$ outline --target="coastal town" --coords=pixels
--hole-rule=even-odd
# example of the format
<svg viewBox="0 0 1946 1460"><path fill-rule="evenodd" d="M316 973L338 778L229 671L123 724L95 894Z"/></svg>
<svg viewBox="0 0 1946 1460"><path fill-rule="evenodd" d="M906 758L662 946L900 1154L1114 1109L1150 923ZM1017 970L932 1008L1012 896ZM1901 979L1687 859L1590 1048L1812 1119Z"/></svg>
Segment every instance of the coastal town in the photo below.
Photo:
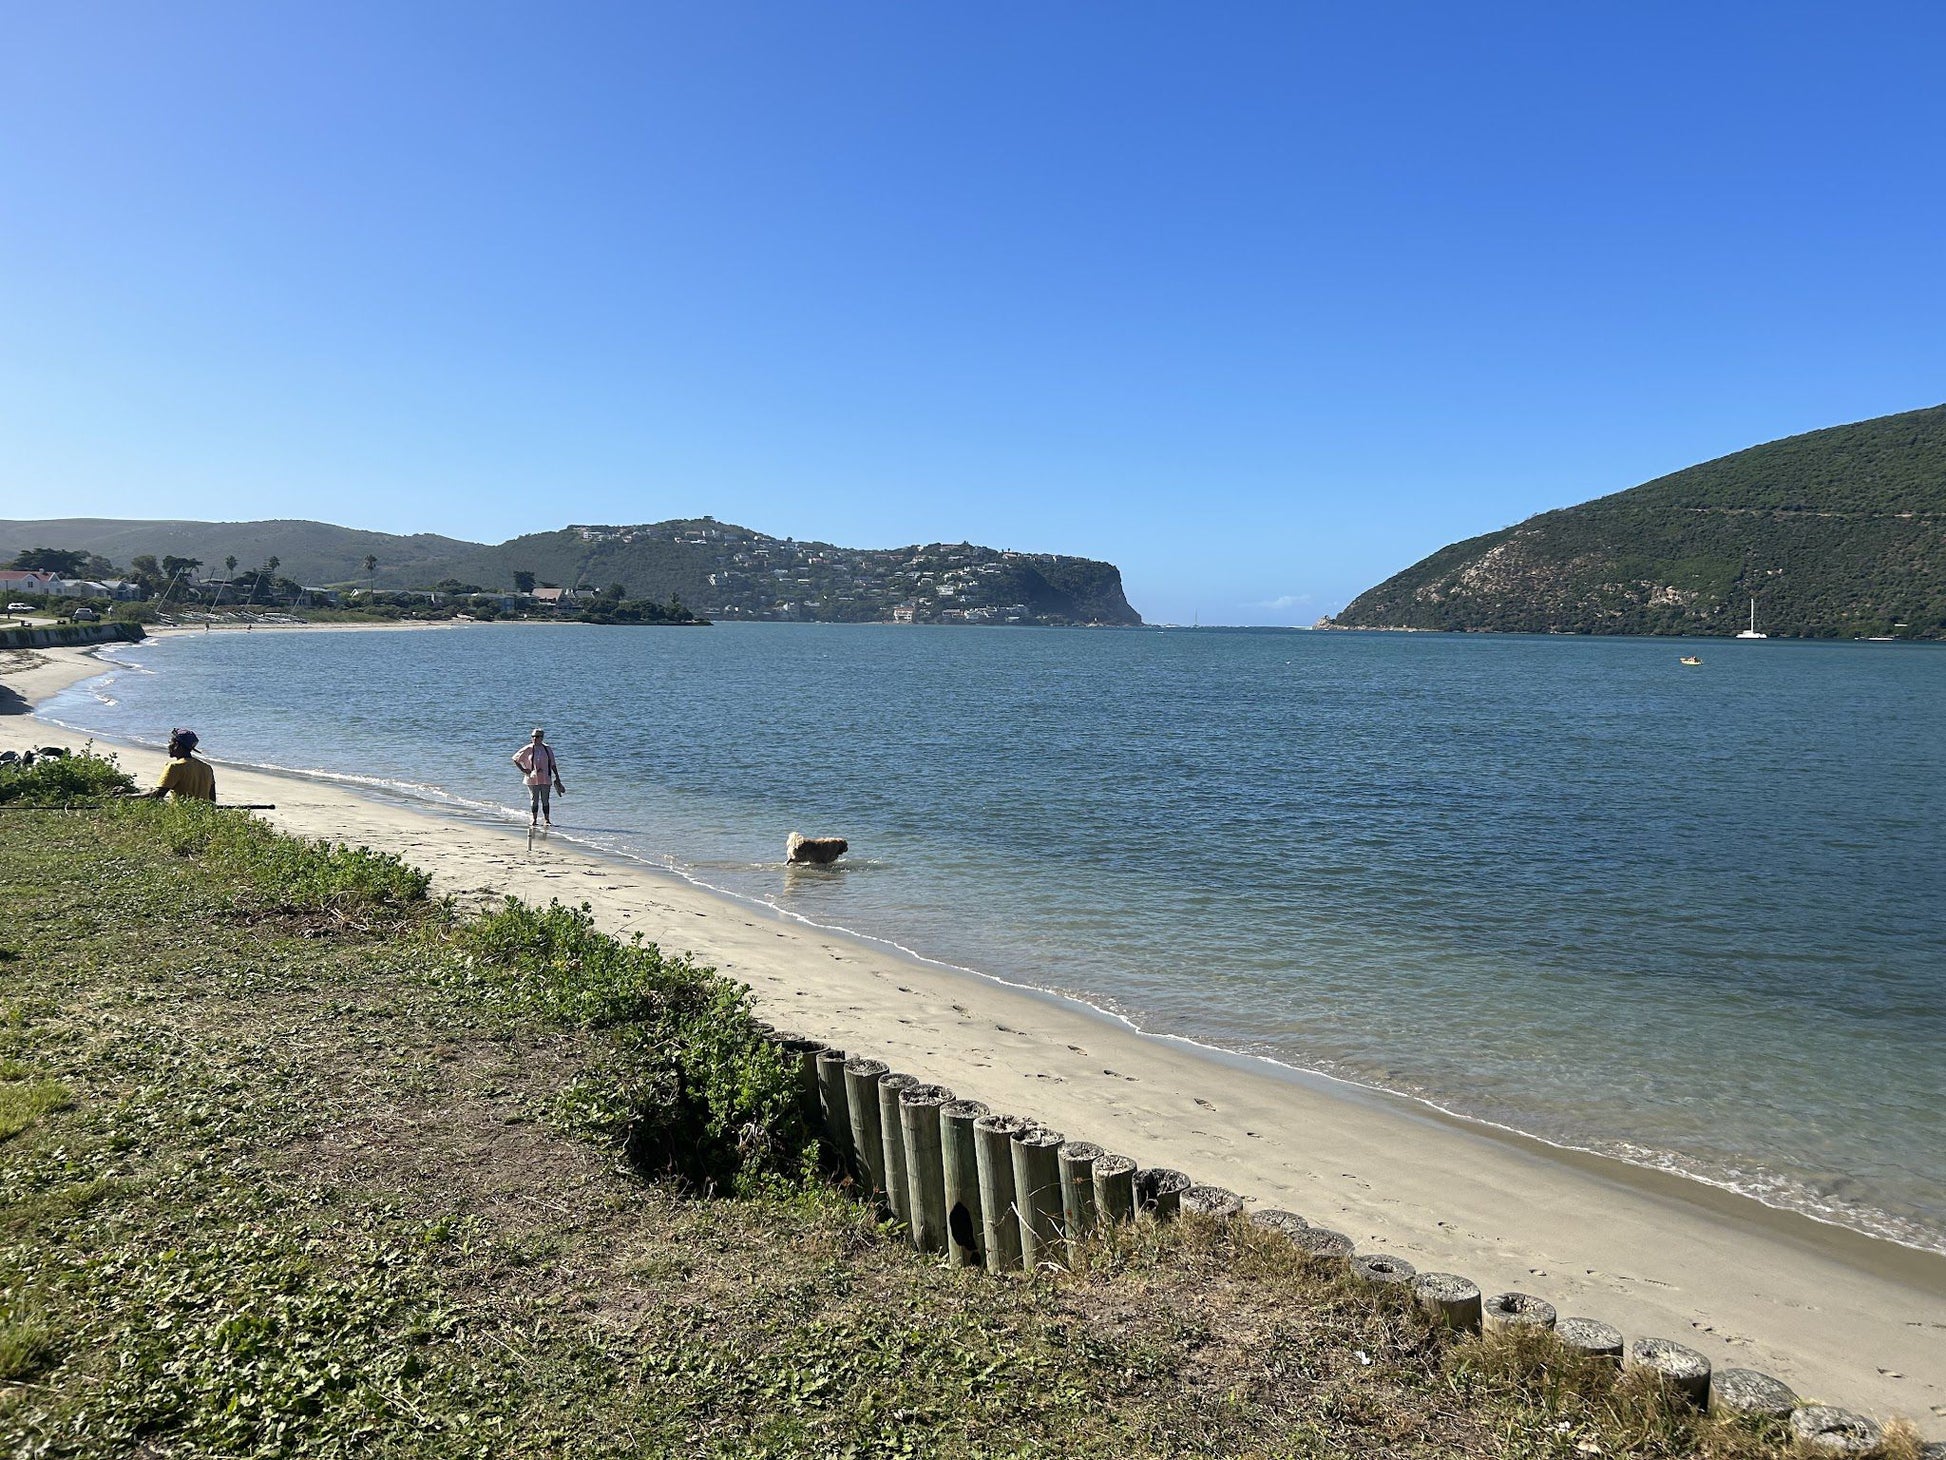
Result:
<svg viewBox="0 0 1946 1460"><path fill-rule="evenodd" d="M991 549L963 542L877 550L847 548L821 542L801 542L703 518L633 526L577 526L569 529L589 546L611 550L642 544L666 544L689 549L709 558L699 610L714 619L965 624L1034 624L1103 621L1083 616L1075 604L1059 601L1063 565L1094 565L1083 559ZM1106 621L1128 621L1117 612Z"/></svg>

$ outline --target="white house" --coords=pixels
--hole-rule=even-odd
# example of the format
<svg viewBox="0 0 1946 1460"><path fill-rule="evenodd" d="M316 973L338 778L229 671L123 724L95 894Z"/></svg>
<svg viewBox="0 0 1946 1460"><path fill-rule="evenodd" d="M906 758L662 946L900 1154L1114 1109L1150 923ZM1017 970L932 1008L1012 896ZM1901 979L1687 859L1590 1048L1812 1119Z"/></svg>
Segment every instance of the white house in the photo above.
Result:
<svg viewBox="0 0 1946 1460"><path fill-rule="evenodd" d="M8 569L0 571L0 593L15 594L56 594L62 592L63 581L56 574L38 570L22 570Z"/></svg>

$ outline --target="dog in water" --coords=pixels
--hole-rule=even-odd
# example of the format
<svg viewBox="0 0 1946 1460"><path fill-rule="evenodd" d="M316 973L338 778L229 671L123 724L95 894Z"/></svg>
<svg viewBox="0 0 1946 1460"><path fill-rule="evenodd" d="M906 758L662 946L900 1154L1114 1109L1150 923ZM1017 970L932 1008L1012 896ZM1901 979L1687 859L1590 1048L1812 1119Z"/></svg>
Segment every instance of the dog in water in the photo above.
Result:
<svg viewBox="0 0 1946 1460"><path fill-rule="evenodd" d="M787 838L786 855L787 864L830 864L848 851L848 842L843 837L806 837L794 831Z"/></svg>

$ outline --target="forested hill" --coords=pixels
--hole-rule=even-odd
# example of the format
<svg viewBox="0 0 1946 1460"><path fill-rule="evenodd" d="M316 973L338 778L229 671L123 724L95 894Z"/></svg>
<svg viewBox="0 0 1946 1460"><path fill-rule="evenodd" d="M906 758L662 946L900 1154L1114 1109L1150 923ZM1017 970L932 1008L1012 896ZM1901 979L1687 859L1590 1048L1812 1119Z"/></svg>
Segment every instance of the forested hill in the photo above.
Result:
<svg viewBox="0 0 1946 1460"><path fill-rule="evenodd" d="M783 539L705 517L628 526L572 526L491 545L430 535L399 536L295 520L228 523L69 519L0 522L0 565L34 548L80 550L123 568L139 555L195 560L197 578L228 577L227 558L245 575L276 558L279 576L307 586L395 590L476 588L511 591L529 583L600 591L620 583L629 598L665 602L672 596L711 619L796 619L812 621L880 621L899 617L921 622L1140 625L1141 617L1127 602L1116 565L1088 558L997 550L965 543L864 550Z"/></svg>
<svg viewBox="0 0 1946 1460"><path fill-rule="evenodd" d="M1575 507L1548 512L1509 528L1452 544L1360 595L1332 620L1337 626L1487 631L1640 634L1728 634L1747 626L1750 598L1757 598L1759 627L1774 636L1946 638L1946 409L1944 405L1821 430L1750 448Z"/></svg>

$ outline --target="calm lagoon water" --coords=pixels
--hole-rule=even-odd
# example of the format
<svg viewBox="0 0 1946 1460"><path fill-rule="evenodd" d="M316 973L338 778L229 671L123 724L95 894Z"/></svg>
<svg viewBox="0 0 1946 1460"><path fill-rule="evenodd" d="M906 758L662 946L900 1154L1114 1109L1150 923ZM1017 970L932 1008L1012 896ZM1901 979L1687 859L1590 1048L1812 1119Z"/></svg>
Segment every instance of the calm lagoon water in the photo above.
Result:
<svg viewBox="0 0 1946 1460"><path fill-rule="evenodd" d="M572 794L558 805L563 832L817 922L894 941L924 956L1080 996L1141 1026L1379 1086L1553 1141L1691 1175L1878 1235L1946 1251L1946 649L1923 646L1207 631L1113 632L744 625L689 631L517 626L462 632L187 636L118 649L116 673L61 696L46 712L75 727L159 745L172 724L194 724L215 758L358 778L380 792L505 815L526 800L507 759L535 723L548 726ZM781 844L791 829L849 836L854 853L832 874L787 874Z"/></svg>

